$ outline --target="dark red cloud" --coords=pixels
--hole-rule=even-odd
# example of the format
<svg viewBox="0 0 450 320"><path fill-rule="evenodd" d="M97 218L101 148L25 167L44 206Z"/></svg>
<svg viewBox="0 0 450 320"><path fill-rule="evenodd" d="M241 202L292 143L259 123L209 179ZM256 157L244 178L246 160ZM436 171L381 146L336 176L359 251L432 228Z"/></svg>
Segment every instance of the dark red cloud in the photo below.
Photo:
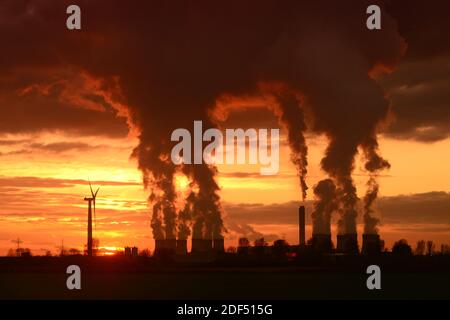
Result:
<svg viewBox="0 0 450 320"><path fill-rule="evenodd" d="M447 230L450 230L450 193L441 191L430 192L406 195L402 195L379 198L376 206L377 216L382 217L383 225L402 225L406 228L416 228L412 225L428 225L422 228L434 227ZM226 210L228 219L232 220L237 223L245 223L255 225L286 224L298 224L298 218L297 214L298 210L299 202L291 202L265 205L256 203L254 204L237 204L225 203L224 206ZM308 213L313 210L311 201L307 201L307 208ZM307 224L311 223L310 215L308 214L306 217Z"/></svg>
<svg viewBox="0 0 450 320"><path fill-rule="evenodd" d="M397 21L400 33L405 40L408 46L406 54L396 71L390 76L383 80L383 84L390 94L395 121L385 131L387 135L399 139L412 139L424 142L433 142L447 138L450 134L450 90L450 43L447 38L450 33L450 25L448 21L448 13L450 9L450 2L443 0L438 0L430 2L398 0L389 2L387 10Z"/></svg>

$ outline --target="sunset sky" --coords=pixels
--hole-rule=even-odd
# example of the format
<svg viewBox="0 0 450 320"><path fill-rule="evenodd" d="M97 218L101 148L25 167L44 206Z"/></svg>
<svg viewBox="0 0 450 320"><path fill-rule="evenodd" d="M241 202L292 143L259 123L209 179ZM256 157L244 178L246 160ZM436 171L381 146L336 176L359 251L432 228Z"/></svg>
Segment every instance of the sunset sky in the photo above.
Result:
<svg viewBox="0 0 450 320"><path fill-rule="evenodd" d="M132 157L133 150L139 143L139 125L133 122L129 104L152 101L152 91L140 82L133 83L132 72L123 72L134 59L140 59L139 40L133 39L123 45L119 40L127 38L128 27L117 27L140 15L134 11L117 22L107 22L109 15L116 17L118 10L88 5L89 1L77 1L82 9L85 27L75 36L65 29L65 4L42 0L38 1L5 1L0 4L0 35L5 46L0 58L0 256L16 246L11 240L18 238L37 255L49 250L56 253L64 240L64 247L82 249L86 242L87 202L82 199L89 194L89 179L94 187L100 186L97 202L97 216L94 237L99 239L101 248L121 248L128 246L153 249L154 245L150 224L151 216L147 200L149 192L144 189L136 157ZM380 234L390 248L395 240L406 238L413 246L421 239L450 244L450 46L444 36L450 32L443 7L409 6L401 1L386 10L397 24L397 32L406 45L406 51L391 73L376 78L390 104L390 114L379 129L378 140L381 155L390 162L391 168L379 174L380 194L375 206L377 216L381 219ZM226 121L220 123L221 128L281 128L280 173L274 176L260 176L258 165L219 165L217 178L223 210L226 246L236 246L238 237L246 236L252 240L264 236L269 242L281 237L293 244L298 244L297 212L301 192L295 166L291 163L286 131L266 105L249 105L232 109ZM323 134L308 129L306 137L309 150L307 183L310 187L306 201L307 213L311 213L313 200L312 187L327 176L320 164L329 139ZM368 176L360 153L356 158L353 175L359 198L364 196ZM166 81L155 82L155 90L170 91L176 104L183 96L177 97L177 89L183 91L182 84L168 82L174 87L157 87ZM189 180L180 174L175 180L180 198L188 189ZM152 119L187 116L174 114L162 107L150 115ZM114 57L122 45L135 55ZM102 70L125 58L113 72ZM104 48L111 49L112 55L94 56ZM177 56L167 49L164 58L177 60ZM307 221L307 239L312 235L309 215ZM210 71L206 65L206 70L196 70L200 78ZM362 217L358 217L358 235L362 233ZM183 11L174 13L172 19L183 18ZM195 16L197 7L186 11ZM415 13L421 11L424 18L416 18ZM156 95L155 104L162 100ZM148 59L157 59L158 53Z"/></svg>

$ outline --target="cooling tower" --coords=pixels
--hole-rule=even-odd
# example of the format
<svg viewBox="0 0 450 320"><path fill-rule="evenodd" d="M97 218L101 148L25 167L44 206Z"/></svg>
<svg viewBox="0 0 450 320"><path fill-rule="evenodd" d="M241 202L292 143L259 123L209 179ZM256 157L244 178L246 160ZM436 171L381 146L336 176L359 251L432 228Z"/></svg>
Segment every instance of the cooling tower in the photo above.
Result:
<svg viewBox="0 0 450 320"><path fill-rule="evenodd" d="M154 254L169 253L171 254L175 253L176 247L176 240L174 239L155 239L155 249Z"/></svg>
<svg viewBox="0 0 450 320"><path fill-rule="evenodd" d="M299 244L300 246L304 246L305 244L305 208L304 206L300 206L299 209Z"/></svg>
<svg viewBox="0 0 450 320"><path fill-rule="evenodd" d="M352 254L358 254L359 252L358 244L357 239L357 234L346 234L342 235L337 235L337 252L341 253Z"/></svg>
<svg viewBox="0 0 450 320"><path fill-rule="evenodd" d="M203 251L202 246L203 244L202 239L194 239L193 237L192 242L191 252L201 252Z"/></svg>
<svg viewBox="0 0 450 320"><path fill-rule="evenodd" d="M178 254L182 255L187 254L187 240L185 239L180 239L176 240L176 254Z"/></svg>
<svg viewBox="0 0 450 320"><path fill-rule="evenodd" d="M365 255L377 255L381 253L381 245L380 236L377 234L363 234L363 238L362 249L361 253Z"/></svg>
<svg viewBox="0 0 450 320"><path fill-rule="evenodd" d="M165 239L155 239L155 247L154 254L158 254L166 250L166 244Z"/></svg>
<svg viewBox="0 0 450 320"><path fill-rule="evenodd" d="M213 247L213 240L211 239L202 239L202 247L203 251L207 252L212 251Z"/></svg>
<svg viewBox="0 0 450 320"><path fill-rule="evenodd" d="M175 253L176 249L176 239L166 239L165 242L165 247L167 251L167 252L174 253Z"/></svg>
<svg viewBox="0 0 450 320"><path fill-rule="evenodd" d="M225 251L224 248L224 239L222 238L218 238L213 240L213 250L216 252L221 253Z"/></svg>
<svg viewBox="0 0 450 320"><path fill-rule="evenodd" d="M313 234L312 239L312 248L315 252L324 253L331 253L333 246L331 238L331 234Z"/></svg>

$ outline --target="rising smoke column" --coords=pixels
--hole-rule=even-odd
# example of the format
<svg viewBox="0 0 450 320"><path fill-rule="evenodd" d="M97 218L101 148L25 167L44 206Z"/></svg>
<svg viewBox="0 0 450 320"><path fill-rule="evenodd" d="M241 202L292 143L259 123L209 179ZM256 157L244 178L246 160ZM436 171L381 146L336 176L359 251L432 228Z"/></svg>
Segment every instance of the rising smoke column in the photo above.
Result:
<svg viewBox="0 0 450 320"><path fill-rule="evenodd" d="M314 206L314 211L312 212L313 234L324 234L328 235L331 234L331 230L330 226L331 218L332 213L337 209L336 194L336 187L334 183L331 179L324 179L319 182L314 188L315 201Z"/></svg>
<svg viewBox="0 0 450 320"><path fill-rule="evenodd" d="M293 93L282 92L274 95L278 106L274 113L277 113L281 123L285 125L288 133L288 139L291 152L291 161L296 166L298 175L300 179L300 183L302 199L304 201L306 197L308 188L306 181L307 169L308 162L307 160L308 150L304 134L306 127L304 111L300 106L300 98Z"/></svg>
<svg viewBox="0 0 450 320"><path fill-rule="evenodd" d="M378 234L378 230L377 226L379 222L378 218L371 216L374 212L372 207L378 195L379 187L377 182L374 177L370 177L367 183L367 190L365 195L363 199L363 204L364 210L363 214L364 228L364 234Z"/></svg>
<svg viewBox="0 0 450 320"><path fill-rule="evenodd" d="M150 201L153 202L151 221L150 225L153 231L153 235L154 239L158 239L158 240L166 238L163 229L161 214L161 209L162 205L160 201L156 201L153 199Z"/></svg>
<svg viewBox="0 0 450 320"><path fill-rule="evenodd" d="M185 200L185 204L183 209L179 210L178 215L178 226L177 224L178 235L177 239L186 240L191 233L190 228L193 212L194 214L194 205L196 201L195 197L195 193L191 190Z"/></svg>
<svg viewBox="0 0 450 320"><path fill-rule="evenodd" d="M378 234L378 229L379 219L373 216L374 211L373 209L373 205L378 195L379 187L376 177L379 171L390 168L390 164L378 154L378 143L375 137L370 137L363 145L364 154L366 159L365 168L369 173L370 175L367 185L367 190L363 199L364 209L363 217L364 223L364 234Z"/></svg>
<svg viewBox="0 0 450 320"><path fill-rule="evenodd" d="M183 171L191 178L198 190L198 191L195 195L193 222L193 238L198 239L217 239L224 238L222 234L224 230L223 221L221 215L222 210L218 193L220 189L215 180L215 176L217 173L217 169L213 166L204 164L200 165L184 165Z"/></svg>
<svg viewBox="0 0 450 320"><path fill-rule="evenodd" d="M132 155L138 159L138 165L143 174L143 180L145 188L149 190L150 194L148 198L150 204L153 204L151 226L153 230L154 239L175 239L176 227L176 209L174 203L176 199L176 192L174 184L174 180L175 168L169 159L161 157L163 153L161 150L143 145L143 139L141 142L134 150Z"/></svg>

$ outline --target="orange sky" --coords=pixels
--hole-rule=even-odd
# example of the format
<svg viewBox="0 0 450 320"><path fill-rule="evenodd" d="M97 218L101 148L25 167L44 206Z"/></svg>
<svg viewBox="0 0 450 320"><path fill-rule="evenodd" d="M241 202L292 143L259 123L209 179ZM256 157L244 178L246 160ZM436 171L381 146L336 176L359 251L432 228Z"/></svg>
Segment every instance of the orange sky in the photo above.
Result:
<svg viewBox="0 0 450 320"><path fill-rule="evenodd" d="M97 226L93 235L99 238L102 247L122 247L128 245L136 245L141 248L153 248L153 243L145 192L141 184L141 175L130 155L137 139L130 137L125 139L113 139L101 138L95 139L95 147L85 150L74 149L63 152L38 151L24 154L9 154L2 157L1 181L0 238L0 254L5 254L8 249L14 246L11 240L19 237L24 241L23 246L33 249L35 254L42 254L45 248L56 252L63 241L66 247L83 248L86 236L86 203L82 198L89 193L88 185L76 180L103 181L97 201ZM449 177L450 149L450 139L430 144L380 138L381 153L392 163L392 168L380 178L381 196L404 195L434 191L450 191ZM278 175L265 177L248 173L258 173L259 165L219 165L219 183L221 187L222 203L227 204L280 204L298 200L300 192L294 166L290 163L288 147L282 143L280 171ZM412 243L423 238L440 242L450 242L450 230L444 227L434 232L424 232L420 230L428 225L425 221L419 224L383 224L382 218L381 234L389 246L397 239L406 238ZM308 139L310 157L309 164L308 184L312 186L324 176L318 165L327 140L317 137ZM291 223L287 224L278 223L274 218L274 223L250 224L257 232L270 235L274 234L292 243L297 243L297 226ZM61 133L33 135L9 136L5 140L31 140L48 144L60 141L92 143L92 138L71 137ZM367 177L357 162L354 176L359 196L364 194ZM231 229L226 235L227 245L235 245L239 234ZM2 146L3 153L21 148L16 146ZM187 181L179 179L178 186L182 189L187 186ZM7 177L24 177L10 182ZM230 221L225 212L226 227ZM296 212L287 212L295 218ZM432 219L428 224L437 226ZM126 185L113 185L115 181ZM41 178L34 181L28 177ZM307 232L311 232L308 225Z"/></svg>

